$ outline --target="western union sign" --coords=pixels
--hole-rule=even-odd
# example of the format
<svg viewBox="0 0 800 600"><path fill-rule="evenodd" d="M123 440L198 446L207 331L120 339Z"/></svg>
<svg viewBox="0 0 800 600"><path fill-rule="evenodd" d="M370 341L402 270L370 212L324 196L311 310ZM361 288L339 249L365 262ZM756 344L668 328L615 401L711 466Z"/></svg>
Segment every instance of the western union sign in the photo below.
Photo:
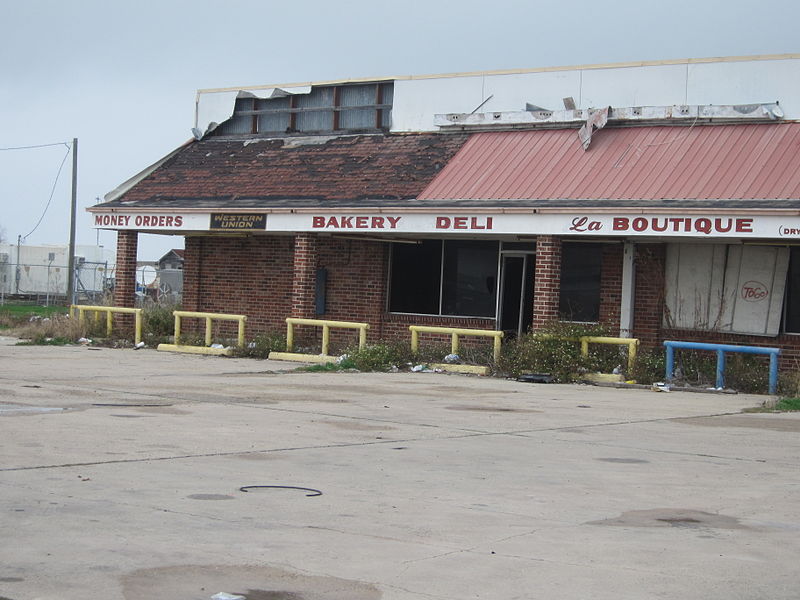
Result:
<svg viewBox="0 0 800 600"><path fill-rule="evenodd" d="M247 230L264 230L266 227L266 214L235 213L234 214L224 213L211 213L210 230L238 231Z"/></svg>

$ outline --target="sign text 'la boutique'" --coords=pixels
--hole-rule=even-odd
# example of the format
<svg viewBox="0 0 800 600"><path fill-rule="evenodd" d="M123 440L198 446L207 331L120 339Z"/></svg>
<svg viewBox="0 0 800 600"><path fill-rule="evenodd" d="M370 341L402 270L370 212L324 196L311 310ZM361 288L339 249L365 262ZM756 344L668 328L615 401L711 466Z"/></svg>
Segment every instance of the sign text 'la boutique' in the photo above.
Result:
<svg viewBox="0 0 800 600"><path fill-rule="evenodd" d="M800 238L800 219L794 216L762 215L755 216L733 215L728 216L708 215L699 216L550 213L496 213L489 215L410 213L349 214L333 213L171 213L156 214L115 212L93 214L93 226L104 229L134 229L144 231L167 232L171 230L223 232L295 232L300 231L423 234L440 233L444 234L551 235L609 236L632 237L637 236L715 238Z"/></svg>

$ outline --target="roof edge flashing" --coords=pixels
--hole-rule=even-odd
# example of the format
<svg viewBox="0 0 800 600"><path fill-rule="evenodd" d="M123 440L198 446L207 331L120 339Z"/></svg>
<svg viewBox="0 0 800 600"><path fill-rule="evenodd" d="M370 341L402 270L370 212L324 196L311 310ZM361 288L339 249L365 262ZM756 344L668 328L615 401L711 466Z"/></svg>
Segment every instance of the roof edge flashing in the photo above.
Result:
<svg viewBox="0 0 800 600"><path fill-rule="evenodd" d="M474 113L447 113L434 115L434 124L441 129L470 129L537 128L577 128L585 125L597 111L608 111L608 122L615 125L626 124L694 124L698 122L715 123L770 122L783 119L784 114L778 101L774 102L739 105L693 105L610 107L553 111L545 110Z"/></svg>

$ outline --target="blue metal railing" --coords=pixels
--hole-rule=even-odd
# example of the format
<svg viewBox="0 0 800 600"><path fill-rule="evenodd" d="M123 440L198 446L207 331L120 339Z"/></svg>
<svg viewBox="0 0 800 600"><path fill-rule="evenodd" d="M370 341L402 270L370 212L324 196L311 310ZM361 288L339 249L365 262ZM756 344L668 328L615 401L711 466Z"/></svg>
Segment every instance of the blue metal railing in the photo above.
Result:
<svg viewBox="0 0 800 600"><path fill-rule="evenodd" d="M769 380L769 394L773 395L777 392L778 370L778 357L780 349L776 348L705 343L673 341L664 341L663 343L666 348L666 372L665 377L668 384L674 377L674 349L692 349L713 351L717 352L716 381L716 388L724 388L725 352L734 352L738 353L770 355Z"/></svg>

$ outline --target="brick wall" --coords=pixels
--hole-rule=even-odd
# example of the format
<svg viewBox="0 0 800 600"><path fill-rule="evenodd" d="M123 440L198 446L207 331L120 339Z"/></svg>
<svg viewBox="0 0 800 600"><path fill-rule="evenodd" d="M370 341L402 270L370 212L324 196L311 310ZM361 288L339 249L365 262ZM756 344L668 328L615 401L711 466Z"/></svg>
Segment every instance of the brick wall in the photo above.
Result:
<svg viewBox="0 0 800 600"><path fill-rule="evenodd" d="M114 296L114 305L118 307L133 307L135 303L136 269L138 246L138 231L122 230L117 232L117 245Z"/></svg>
<svg viewBox="0 0 800 600"><path fill-rule="evenodd" d="M291 315L293 268L293 238L289 236L256 236L241 238L213 237L186 237L183 306L187 310L244 314L248 316L247 329L248 335L269 330L285 330L285 317Z"/></svg>
<svg viewBox="0 0 800 600"><path fill-rule="evenodd" d="M291 284L291 316L297 318L315 318L315 295L317 260L317 236L305 233L295 235L292 260L293 272Z"/></svg>
<svg viewBox="0 0 800 600"><path fill-rule="evenodd" d="M494 329L496 320L489 318L463 318L390 314L386 313L389 251L387 243L308 236L275 236L236 238L202 236L186 238L183 307L188 310L248 314L247 335L268 331L285 331L285 317L292 315L350 321L367 321L370 325L369 339L392 338L409 339L408 326L412 324L483 329ZM686 331L671 331L663 328L665 244L637 244L633 335L641 340L644 347L660 348L663 339L673 339L780 347L785 350L780 363L785 368L800 361L800 335L769 337ZM560 254L560 240L543 235L539 247L536 288L536 326L557 318ZM619 327L619 306L621 298L622 245L609 244L604 247L601 274L601 321ZM118 269L115 303L120 306L133 304L135 254L137 237L135 232L119 232L118 249L119 269L129 269L130 276L123 277ZM316 316L314 294L318 267L328 270L326 313ZM358 336L350 331L333 331L332 343L352 343ZM320 331L313 328L302 328L297 339L319 340ZM423 342L448 343L447 336L422 336ZM481 343L465 338L466 345Z"/></svg>
<svg viewBox="0 0 800 600"><path fill-rule="evenodd" d="M650 347L657 346L663 341L660 337L661 324L664 306L664 287L666 246L662 244L637 244L635 258L635 285L634 300L633 337L638 338L644 347Z"/></svg>
<svg viewBox="0 0 800 600"><path fill-rule="evenodd" d="M559 305L561 258L561 239L556 236L543 236L537 236L536 251L536 265L535 269L533 322L532 329L538 329L545 325L558 319L559 313Z"/></svg>

